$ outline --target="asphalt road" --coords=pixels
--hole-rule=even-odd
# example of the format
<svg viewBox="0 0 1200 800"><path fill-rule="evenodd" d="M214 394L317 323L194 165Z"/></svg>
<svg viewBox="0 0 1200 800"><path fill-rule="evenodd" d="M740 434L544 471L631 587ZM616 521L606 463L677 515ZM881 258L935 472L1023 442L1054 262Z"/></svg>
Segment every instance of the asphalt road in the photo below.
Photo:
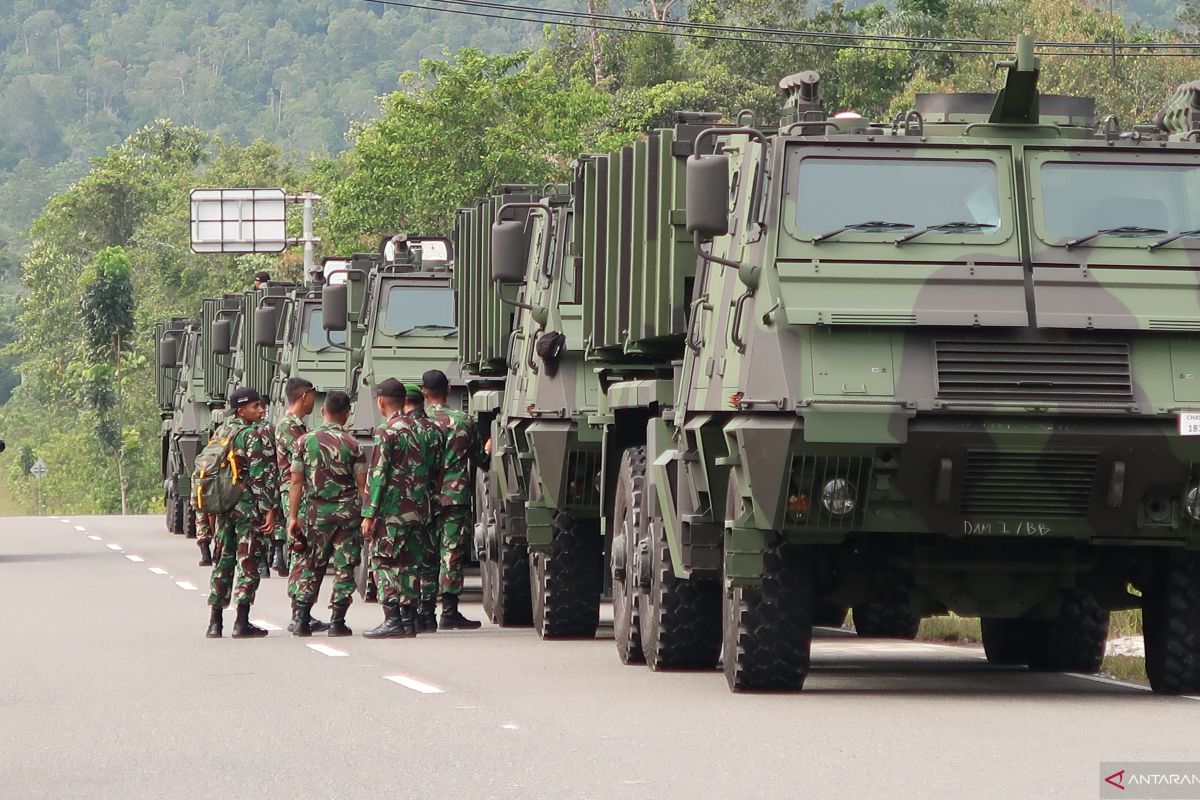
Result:
<svg viewBox="0 0 1200 800"><path fill-rule="evenodd" d="M0 601L7 627L0 644L0 800L80 798L438 798L1098 798L1100 761L1200 761L1200 703L1110 682L988 666L977 648L864 640L828 631L814 644L814 670L801 694L730 695L719 672L660 674L621 665L606 630L595 642L541 642L528 630L485 628L388 641L292 637L281 630L262 640L205 640L207 570L197 567L194 543L165 533L158 517L0 519ZM283 627L289 616L283 578L264 580L252 617ZM348 620L357 633L378 623L379 607L355 603ZM463 603L465 614L483 617L478 603Z"/></svg>

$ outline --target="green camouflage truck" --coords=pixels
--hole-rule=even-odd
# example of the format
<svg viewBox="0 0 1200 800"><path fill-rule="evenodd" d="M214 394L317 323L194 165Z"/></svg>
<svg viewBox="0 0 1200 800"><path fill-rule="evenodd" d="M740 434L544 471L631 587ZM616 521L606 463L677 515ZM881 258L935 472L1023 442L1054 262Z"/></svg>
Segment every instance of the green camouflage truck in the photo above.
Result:
<svg viewBox="0 0 1200 800"><path fill-rule="evenodd" d="M1151 124L1125 128L1112 116L1097 123L1088 99L1039 95L1032 39L1022 36L999 94L920 94L912 111L885 124L821 110L818 75L803 72L782 81L786 116L770 131L744 113L731 125L693 114L617 153L580 157L570 189L510 205L494 199L459 216L460 342L482 341L487 360L464 348L464 370L505 374L476 538L486 581L514 594L532 585L531 615L543 636L588 634L605 582L611 586L618 654L654 668L723 666L730 689L801 688L807 674L813 625L852 609L860 634L910 637L922 617L950 612L980 617L988 661L1045 670L1096 672L1103 656L1110 610L1142 608L1149 678L1158 693L1200 692L1200 438L1200 306L1195 269L1200 263L1200 82L1180 87ZM488 611L505 621L493 588Z"/></svg>

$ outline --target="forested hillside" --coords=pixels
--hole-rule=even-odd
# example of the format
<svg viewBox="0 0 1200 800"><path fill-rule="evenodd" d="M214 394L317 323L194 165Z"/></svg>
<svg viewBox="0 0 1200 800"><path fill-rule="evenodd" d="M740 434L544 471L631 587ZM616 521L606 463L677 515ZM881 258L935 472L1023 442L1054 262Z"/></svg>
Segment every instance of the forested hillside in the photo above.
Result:
<svg viewBox="0 0 1200 800"><path fill-rule="evenodd" d="M597 4L601 10L745 27L715 39L616 26L602 32L414 10L352 0L159 0L16 0L0 16L0 235L21 240L20 301L0 300L0 395L0 433L21 456L5 459L0 475L12 494L28 505L35 494L26 466L42 456L52 468L43 485L48 510L64 512L154 511L161 507L157 412L153 399L151 326L156 318L194 313L202 296L244 288L259 267L298 279L298 257L197 257L188 248L187 191L202 184L314 188L325 197L318 221L325 253L345 253L396 231L448 232L453 209L505 183L562 181L575 154L621 146L679 110L754 111L766 123L778 112L778 78L806 68L820 71L826 106L879 118L906 111L919 90L995 90L994 56L954 52L952 47L776 41L755 32L768 28L1007 41L1027 28L1048 41L1098 42L1185 38L1196 16L1184 5L1184 28L1150 33L1136 21L1079 0L909 0L863 5L808 5L802 0L635 0ZM1101 114L1115 113L1126 126L1150 119L1172 87L1200 77L1200 58L1123 55L1118 58L1051 56L1042 60L1043 91L1096 96ZM1125 7L1174 25L1151 0ZM555 7L580 10L586 3L556 0ZM8 400L16 368L21 382Z"/></svg>

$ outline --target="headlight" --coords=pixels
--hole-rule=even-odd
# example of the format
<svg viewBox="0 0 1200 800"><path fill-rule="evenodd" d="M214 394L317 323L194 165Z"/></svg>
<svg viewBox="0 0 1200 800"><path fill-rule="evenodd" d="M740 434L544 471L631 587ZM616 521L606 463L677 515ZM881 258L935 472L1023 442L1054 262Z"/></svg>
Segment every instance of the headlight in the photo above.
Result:
<svg viewBox="0 0 1200 800"><path fill-rule="evenodd" d="M848 480L839 477L830 480L824 484L821 494L821 503L825 510L830 514L836 517L843 517L851 515L856 509L856 489Z"/></svg>
<svg viewBox="0 0 1200 800"><path fill-rule="evenodd" d="M1184 504L1185 510L1188 516L1194 521L1200 522L1200 487L1193 487L1186 492Z"/></svg>

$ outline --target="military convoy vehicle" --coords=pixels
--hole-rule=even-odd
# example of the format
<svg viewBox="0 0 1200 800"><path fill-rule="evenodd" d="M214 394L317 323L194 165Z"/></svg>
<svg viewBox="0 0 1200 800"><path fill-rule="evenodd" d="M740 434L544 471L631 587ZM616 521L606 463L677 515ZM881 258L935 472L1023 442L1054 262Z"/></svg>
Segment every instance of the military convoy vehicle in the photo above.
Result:
<svg viewBox="0 0 1200 800"><path fill-rule="evenodd" d="M601 592L612 589L618 656L657 669L722 666L731 689L800 689L809 671L812 625L850 608L861 634L911 636L920 617L951 612L980 617L988 661L1045 670L1096 672L1103 657L1110 610L1142 608L1150 683L1157 692L1200 692L1200 429L1200 318L1195 269L1200 262L1200 81L1180 88L1153 123L1126 130L1112 116L1096 123L1091 99L1040 95L1032 38L1021 37L999 94L919 94L915 109L885 124L822 111L818 75L803 72L780 82L786 99L783 124L769 130L744 113L731 125L709 115L687 115L620 152L580 156L569 187L497 196L459 213L456 232L459 346L473 407L491 431L493 464L480 489L476 538L490 617L503 624L532 623L546 637L594 634Z"/></svg>

